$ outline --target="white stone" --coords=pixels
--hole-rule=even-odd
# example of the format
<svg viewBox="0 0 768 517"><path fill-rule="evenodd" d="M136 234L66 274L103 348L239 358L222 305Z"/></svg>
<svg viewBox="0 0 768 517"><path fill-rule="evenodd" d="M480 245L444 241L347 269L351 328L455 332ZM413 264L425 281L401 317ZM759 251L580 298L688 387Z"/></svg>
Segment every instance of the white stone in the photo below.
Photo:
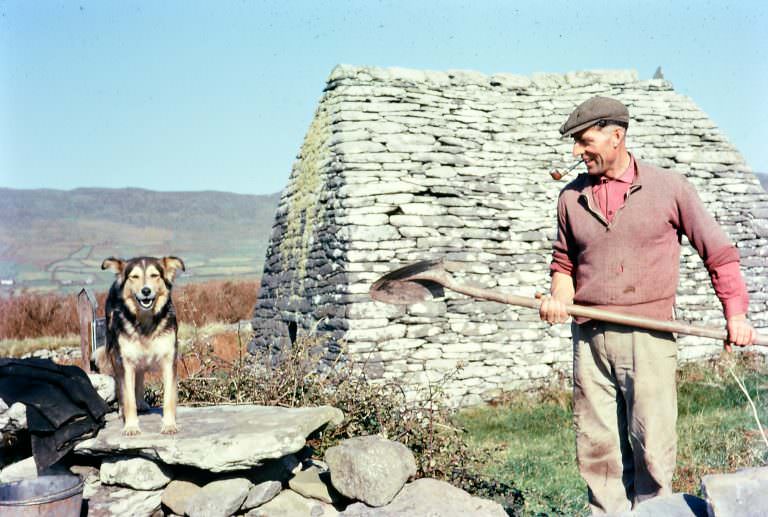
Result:
<svg viewBox="0 0 768 517"><path fill-rule="evenodd" d="M108 458L102 462L100 470L100 480L102 484L123 486L139 490L156 490L164 487L172 480L169 472L155 462L141 457L132 458Z"/></svg>
<svg viewBox="0 0 768 517"><path fill-rule="evenodd" d="M108 405L116 401L116 384L113 376L94 373L89 373L88 375L89 379L99 395Z"/></svg>

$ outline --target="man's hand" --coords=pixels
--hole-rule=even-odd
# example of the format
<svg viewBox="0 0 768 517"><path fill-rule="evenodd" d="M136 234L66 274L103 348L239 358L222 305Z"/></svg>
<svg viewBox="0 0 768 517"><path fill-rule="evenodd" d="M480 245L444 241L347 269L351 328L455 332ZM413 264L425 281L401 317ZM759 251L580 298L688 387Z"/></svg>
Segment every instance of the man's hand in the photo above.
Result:
<svg viewBox="0 0 768 517"><path fill-rule="evenodd" d="M551 295L543 296L540 308L540 318L552 324L566 322L569 316L566 310L566 304L573 303L574 293L574 286L572 277L563 273L555 272L552 277L552 282L550 291Z"/></svg>
<svg viewBox="0 0 768 517"><path fill-rule="evenodd" d="M541 298L542 302L540 308L540 318L545 321L551 324L566 322L570 316L566 310L566 303L549 295L546 295Z"/></svg>
<svg viewBox="0 0 768 517"><path fill-rule="evenodd" d="M731 316L727 320L727 327L728 339L724 343L724 348L727 352L731 352L733 345L740 346L746 346L754 344L757 335L755 330L746 318L745 314Z"/></svg>

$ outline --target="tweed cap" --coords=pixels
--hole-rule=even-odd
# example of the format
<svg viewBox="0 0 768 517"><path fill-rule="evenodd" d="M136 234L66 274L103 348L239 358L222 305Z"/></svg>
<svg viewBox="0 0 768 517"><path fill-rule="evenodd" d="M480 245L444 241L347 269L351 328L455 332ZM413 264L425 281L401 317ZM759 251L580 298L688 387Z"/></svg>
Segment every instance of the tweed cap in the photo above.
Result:
<svg viewBox="0 0 768 517"><path fill-rule="evenodd" d="M570 115L566 121L560 128L561 135L566 136L570 136L578 132L597 124L601 120L611 123L618 123L624 127L628 127L629 121L629 113L627 108L620 101L606 97L596 96L587 100L578 106Z"/></svg>

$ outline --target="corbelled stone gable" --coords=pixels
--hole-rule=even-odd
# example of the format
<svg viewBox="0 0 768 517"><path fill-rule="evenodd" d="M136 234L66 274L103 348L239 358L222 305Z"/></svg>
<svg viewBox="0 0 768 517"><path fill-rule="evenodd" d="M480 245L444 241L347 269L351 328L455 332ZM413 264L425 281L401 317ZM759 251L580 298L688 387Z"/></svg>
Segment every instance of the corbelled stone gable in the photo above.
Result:
<svg viewBox="0 0 768 517"><path fill-rule="evenodd" d="M685 175L695 184L705 204L739 247L751 299L751 318L760 329L768 328L768 197L738 151L701 109L662 79L639 80L635 71L594 71L526 76L458 71L438 72L408 69L338 66L332 71L277 212L253 323L255 331L250 347L286 348L290 334L315 334L329 337L328 360L344 349L354 360L366 362L373 374L398 381L411 390L450 374L443 386L455 404L471 404L496 395L500 390L538 386L555 380L571 366L570 327L543 325L534 311L469 299L449 291L443 300L402 307L373 302L367 294L371 283L385 272L417 260L443 257L460 265L454 275L459 281L528 296L548 290L550 247L555 235L556 198L566 182L551 181L548 170L572 163L571 142L560 138L558 128L576 104L596 94L617 97L629 107L632 120L628 135L628 148L639 158ZM722 313L698 254L686 244L681 259L681 282L678 294L678 318L722 327ZM682 359L716 354L721 345L709 339L680 338Z"/></svg>

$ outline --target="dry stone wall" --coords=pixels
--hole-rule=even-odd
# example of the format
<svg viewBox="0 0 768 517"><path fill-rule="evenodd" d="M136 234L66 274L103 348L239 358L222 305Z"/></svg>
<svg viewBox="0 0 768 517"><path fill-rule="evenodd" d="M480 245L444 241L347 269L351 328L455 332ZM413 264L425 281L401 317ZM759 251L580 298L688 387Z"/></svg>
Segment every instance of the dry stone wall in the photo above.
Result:
<svg viewBox="0 0 768 517"><path fill-rule="evenodd" d="M768 197L740 154L702 110L663 79L639 80L634 70L600 71L524 76L456 71L439 72L405 69L338 66L332 72L280 203L267 255L260 294L253 318L255 333L250 347L286 348L295 334L316 334L329 338L327 360L344 348L351 359L365 361L375 376L395 380L412 390L453 373L443 386L455 404L473 404L497 395L502 390L528 388L548 383L571 371L570 327L544 325L534 311L469 299L451 292L443 299L401 308L372 301L368 295L370 284L382 274L413 261L443 257L456 265L454 275L459 281L528 296L548 289L551 240L555 238L555 209L558 193L566 182L552 182L547 171L572 162L570 141L559 138L558 128L576 104L596 94L617 97L628 106L632 118L627 144L636 157L685 175L697 188L703 201L738 246L751 298L751 318L760 329L768 328ZM715 326L723 325L721 309L700 258L687 243L682 252L677 318ZM716 354L720 345L708 339L680 338L682 360Z"/></svg>

